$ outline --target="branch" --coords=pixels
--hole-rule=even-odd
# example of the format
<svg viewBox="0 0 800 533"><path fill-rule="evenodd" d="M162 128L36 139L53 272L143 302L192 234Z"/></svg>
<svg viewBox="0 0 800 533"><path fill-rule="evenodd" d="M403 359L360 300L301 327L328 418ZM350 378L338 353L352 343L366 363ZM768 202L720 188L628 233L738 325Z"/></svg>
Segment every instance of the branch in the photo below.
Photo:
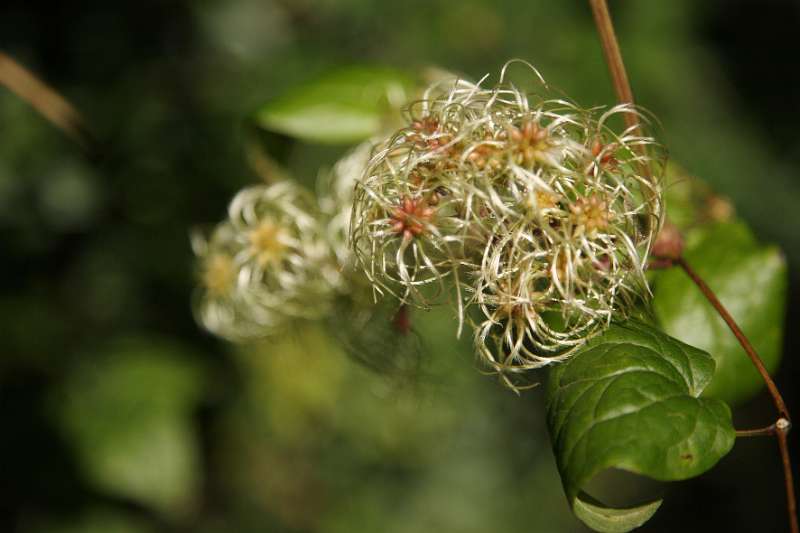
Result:
<svg viewBox="0 0 800 533"><path fill-rule="evenodd" d="M680 266L692 280L720 316L726 323L758 371L765 383L773 400L779 415L789 421L791 420L783 398L756 351L733 318L706 283L688 263L685 258L681 257L676 260L676 264Z"/></svg>
<svg viewBox="0 0 800 533"><path fill-rule="evenodd" d="M778 389L755 350L736 322L703 279L695 272L683 257L679 257L676 262L692 280L728 326L735 336L766 384L780 417L772 426L763 430L751 430L737 431L737 436L757 436L765 434L773 435L777 437L783 467L788 511L791 533L800 533L797 515L796 500L790 454L787 441L787 436L791 426L790 417L784 401Z"/></svg>
<svg viewBox="0 0 800 533"><path fill-rule="evenodd" d="M748 437L775 436L777 431L777 423L774 423L769 426L762 428L743 430L736 430L736 438L744 437Z"/></svg>
<svg viewBox="0 0 800 533"><path fill-rule="evenodd" d="M608 8L606 0L589 0L605 58L618 102L622 104L634 104L634 98L622 57L618 42ZM628 127L638 128L638 116L634 113L625 113L625 122Z"/></svg>
<svg viewBox="0 0 800 533"><path fill-rule="evenodd" d="M71 104L53 89L40 80L36 76L5 53L0 50L0 85L7 87L13 93L26 102L50 122L79 144L85 151L89 152L94 144L81 115Z"/></svg>
<svg viewBox="0 0 800 533"><path fill-rule="evenodd" d="M790 428L790 424L786 419L781 419L776 423L777 429L777 437L783 465L787 503L791 529L792 533L797 533L800 529L798 522L796 500L792 471L790 453L788 447L787 436Z"/></svg>

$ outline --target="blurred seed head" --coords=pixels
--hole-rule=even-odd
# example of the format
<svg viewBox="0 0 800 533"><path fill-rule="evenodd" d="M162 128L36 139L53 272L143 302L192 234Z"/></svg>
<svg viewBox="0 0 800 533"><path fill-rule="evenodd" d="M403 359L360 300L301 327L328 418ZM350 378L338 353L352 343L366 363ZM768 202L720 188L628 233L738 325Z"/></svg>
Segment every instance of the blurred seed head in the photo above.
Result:
<svg viewBox="0 0 800 533"><path fill-rule="evenodd" d="M238 270L234 259L239 247L236 241L234 228L228 223L222 222L208 235L198 230L194 231L191 236L192 247L197 257L197 274L199 285L193 298L193 309L198 322L212 333L231 340L242 340L260 335L261 328L249 317L247 305L240 294L237 287Z"/></svg>
<svg viewBox="0 0 800 533"><path fill-rule="evenodd" d="M196 307L199 320L212 332L234 339L268 335L295 318L322 318L336 299L357 316L374 316L358 310L366 306L362 280L366 279L375 296L392 295L397 306L413 305L425 308L445 302L455 306L460 328L468 322L473 328L477 356L513 388L519 387L517 374L563 360L616 317L622 317L650 294L643 271L663 217L661 180L666 152L647 132L652 123L646 113L629 105L584 109L550 89L534 69L537 90L525 93L506 80L505 67L496 86L462 80L437 81L407 110L405 126L382 140L365 142L344 157L322 181L319 207L301 188L289 181L244 189L231 201L228 218L209 237L194 238L202 285Z"/></svg>
<svg viewBox="0 0 800 533"><path fill-rule="evenodd" d="M198 234L193 237L194 248L200 262L202 288L196 306L198 318L206 328L218 335L236 340L268 335L292 320L299 318L311 319L320 317L328 310L333 293L342 282L329 244L325 238L322 219L312 197L294 183L286 181L275 184L250 187L239 192L229 205L229 218L218 226L208 239Z"/></svg>
<svg viewBox="0 0 800 533"><path fill-rule="evenodd" d="M319 187L321 191L320 205L327 220L327 237L332 247L337 260L342 269L346 270L352 263L352 254L347 243L353 207L353 200L356 183L362 176L369 160L373 145L372 141L367 141L358 145L335 164L331 171L324 174L321 178Z"/></svg>

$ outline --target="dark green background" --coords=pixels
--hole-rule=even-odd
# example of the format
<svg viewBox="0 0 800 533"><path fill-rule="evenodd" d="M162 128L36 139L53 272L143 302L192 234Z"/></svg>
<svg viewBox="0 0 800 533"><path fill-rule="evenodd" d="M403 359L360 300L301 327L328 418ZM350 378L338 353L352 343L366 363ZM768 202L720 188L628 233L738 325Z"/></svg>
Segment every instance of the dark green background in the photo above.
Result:
<svg viewBox="0 0 800 533"><path fill-rule="evenodd" d="M422 375L410 384L368 373L319 331L291 332L267 345L235 348L200 332L189 311L194 275L187 234L191 226L222 219L228 199L241 187L258 179L246 164L247 118L264 102L303 81L342 65L369 63L412 69L438 65L476 78L516 56L534 62L549 81L583 104L609 104L613 97L586 2L578 0L465 0L459 1L277 0L90 2L38 2L8 0L0 6L0 47L48 81L84 112L100 143L90 158L8 91L0 93L0 530L27 532L147 532L151 531L250 532L562 532L584 530L568 511L550 452L539 388L518 398L475 370L468 338L455 342L448 313L416 316L422 346ZM776 379L796 412L797 268L800 257L800 96L797 63L800 4L791 0L619 0L611 3L638 102L659 116L672 158L731 198L762 241L779 243L788 256L791 276L785 359ZM781 531L785 529L780 469L772 441L741 441L716 469L700 478L667 487L666 502L646 531ZM265 138L301 181L313 185L320 165L329 165L343 150L299 145L282 138ZM770 423L772 406L763 395L734 412L739 427Z"/></svg>

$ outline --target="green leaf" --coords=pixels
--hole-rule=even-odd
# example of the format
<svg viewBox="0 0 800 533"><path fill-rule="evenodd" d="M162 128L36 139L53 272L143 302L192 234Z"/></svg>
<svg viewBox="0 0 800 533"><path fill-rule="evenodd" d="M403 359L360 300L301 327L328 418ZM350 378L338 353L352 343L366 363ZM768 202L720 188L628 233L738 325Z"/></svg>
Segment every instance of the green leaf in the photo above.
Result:
<svg viewBox="0 0 800 533"><path fill-rule="evenodd" d="M735 436L729 408L719 400L698 398L713 376L714 362L710 355L670 337L655 328L630 319L626 324L615 324L601 335L593 339L567 362L554 367L550 374L547 395L547 417L557 464L567 498L577 516L598 531L627 531L643 523L656 509L660 501L629 509L610 509L580 496L583 487L596 475L609 468L617 468L662 481L680 480L696 476L710 468L731 449Z"/></svg>
<svg viewBox="0 0 800 533"><path fill-rule="evenodd" d="M292 90L262 107L256 114L256 120L261 127L306 141L329 144L344 144L362 141L380 132L391 118L391 113L406 102L412 82L408 76L396 70L384 68L351 67L324 76Z"/></svg>
<svg viewBox="0 0 800 533"><path fill-rule="evenodd" d="M761 356L767 369L772 373L780 362L787 283L787 271L784 258L776 247L759 245L749 229L742 223L725 223L698 229L687 234L687 248L685 255L691 266L703 277L735 319ZM733 403L741 402L753 396L763 385L763 381L727 326L684 272L678 269L658 273L655 279L654 306L656 316L666 332L692 345L711 352L716 362L715 377L703 395Z"/></svg>
<svg viewBox="0 0 800 533"><path fill-rule="evenodd" d="M592 529L612 533L619 533L626 532L641 526L651 518L661 505L662 500L658 500L636 507L621 509L611 508L601 504L586 493L581 492L573 503L573 510L576 516Z"/></svg>
<svg viewBox="0 0 800 533"><path fill-rule="evenodd" d="M58 397L54 399L54 410L86 476L97 488L118 496L129 498L171 515L180 515L190 508L199 485L199 451L192 427L192 410L198 401L202 388L202 373L197 364L177 347L167 343L130 339L110 344L103 352L92 356L91 363L75 367Z"/></svg>

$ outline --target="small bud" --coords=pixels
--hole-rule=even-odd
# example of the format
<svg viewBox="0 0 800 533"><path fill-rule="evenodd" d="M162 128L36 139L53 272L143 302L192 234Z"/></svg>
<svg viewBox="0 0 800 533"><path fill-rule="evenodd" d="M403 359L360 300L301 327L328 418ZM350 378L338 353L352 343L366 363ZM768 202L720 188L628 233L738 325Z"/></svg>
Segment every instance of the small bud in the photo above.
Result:
<svg viewBox="0 0 800 533"><path fill-rule="evenodd" d="M684 248L684 241L680 231L675 225L667 221L661 229L652 247L652 254L655 258L673 260L677 260L682 256Z"/></svg>
<svg viewBox="0 0 800 533"><path fill-rule="evenodd" d="M733 205L728 198L716 195L711 195L707 200L706 210L710 219L716 222L726 222L731 220L735 213L735 210Z"/></svg>

